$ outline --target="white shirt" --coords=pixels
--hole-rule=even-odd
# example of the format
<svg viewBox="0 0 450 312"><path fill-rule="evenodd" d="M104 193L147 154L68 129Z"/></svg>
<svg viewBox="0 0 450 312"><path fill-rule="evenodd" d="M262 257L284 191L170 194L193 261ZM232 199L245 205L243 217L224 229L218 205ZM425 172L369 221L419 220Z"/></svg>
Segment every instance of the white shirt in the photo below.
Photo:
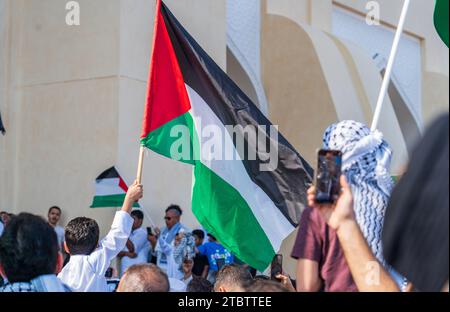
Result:
<svg viewBox="0 0 450 312"><path fill-rule="evenodd" d="M129 213L122 211L117 211L111 229L105 238L101 242L99 247L89 255L74 255L70 257L70 260L58 275L61 281L70 287L73 291L80 292L107 292L108 290L106 279L104 275L109 266L112 259L116 257L119 252L124 248L131 232L133 220Z"/></svg>
<svg viewBox="0 0 450 312"><path fill-rule="evenodd" d="M129 239L133 243L135 252L137 254L137 258L123 257L121 261L121 274L123 275L127 268L133 265L137 264L148 263L148 255L150 248L150 244L147 238L147 231L141 227L132 232ZM125 247L123 251L128 251L128 248Z"/></svg>
<svg viewBox="0 0 450 312"><path fill-rule="evenodd" d="M57 224L54 228L55 231L57 235L58 245L61 250L62 247L62 243L63 245L65 232L64 228L58 225Z"/></svg>

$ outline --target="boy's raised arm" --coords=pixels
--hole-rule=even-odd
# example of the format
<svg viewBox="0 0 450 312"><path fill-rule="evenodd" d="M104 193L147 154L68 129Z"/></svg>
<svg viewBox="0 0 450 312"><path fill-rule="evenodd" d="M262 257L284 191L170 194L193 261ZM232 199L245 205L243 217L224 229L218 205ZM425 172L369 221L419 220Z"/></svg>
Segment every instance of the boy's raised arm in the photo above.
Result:
<svg viewBox="0 0 450 312"><path fill-rule="evenodd" d="M133 205L136 202L143 196L143 186L134 182L129 188L126 195L121 211L116 212L110 231L101 242L99 248L92 253L89 258L90 262L95 268L97 274L103 275L109 267L111 260L117 256L124 248L132 230L133 219L130 215Z"/></svg>

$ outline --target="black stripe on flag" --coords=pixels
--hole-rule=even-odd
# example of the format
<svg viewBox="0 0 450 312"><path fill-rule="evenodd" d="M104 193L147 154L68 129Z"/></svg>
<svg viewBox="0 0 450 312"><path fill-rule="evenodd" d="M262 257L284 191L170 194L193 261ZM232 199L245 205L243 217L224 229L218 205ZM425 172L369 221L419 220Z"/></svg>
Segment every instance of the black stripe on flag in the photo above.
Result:
<svg viewBox="0 0 450 312"><path fill-rule="evenodd" d="M161 8L163 17L167 28L186 84L198 93L222 122L225 125L257 126L261 125L268 129L271 123L256 106L207 54L182 26L163 2ZM279 133L278 138L278 165L275 171L260 171L260 164L264 162L259 157L255 160L250 160L246 157L242 157L245 168L253 182L259 186L271 199L290 223L296 226L306 203L306 191L312 181L313 171L309 164L305 161L289 142ZM258 148L256 142L250 142L247 135L242 134L246 147ZM270 142L268 134L266 142Z"/></svg>
<svg viewBox="0 0 450 312"><path fill-rule="evenodd" d="M113 178L120 178L120 176L115 167L114 166L106 170L97 177L96 180L97 181L104 179Z"/></svg>

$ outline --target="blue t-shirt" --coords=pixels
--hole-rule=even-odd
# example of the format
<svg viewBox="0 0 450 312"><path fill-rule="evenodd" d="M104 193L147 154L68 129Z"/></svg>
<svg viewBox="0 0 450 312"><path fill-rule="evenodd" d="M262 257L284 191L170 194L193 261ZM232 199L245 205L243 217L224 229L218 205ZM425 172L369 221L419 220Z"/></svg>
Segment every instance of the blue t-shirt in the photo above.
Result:
<svg viewBox="0 0 450 312"><path fill-rule="evenodd" d="M198 247L199 253L207 256L210 266L209 271L219 271L218 263L229 264L234 263L234 258L232 254L225 248L220 244L216 242L208 242Z"/></svg>

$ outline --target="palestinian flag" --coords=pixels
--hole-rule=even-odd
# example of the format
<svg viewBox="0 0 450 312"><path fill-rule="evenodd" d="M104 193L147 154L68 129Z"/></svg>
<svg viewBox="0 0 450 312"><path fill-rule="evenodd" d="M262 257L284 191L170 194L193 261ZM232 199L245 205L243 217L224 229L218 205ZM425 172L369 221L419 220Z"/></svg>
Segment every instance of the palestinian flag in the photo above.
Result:
<svg viewBox="0 0 450 312"><path fill-rule="evenodd" d="M105 171L96 179L95 186L95 195L93 199L93 202L90 208L118 207L122 206L128 189L127 185L119 174L115 167L111 167ZM135 203L133 207L139 207L139 203Z"/></svg>
<svg viewBox="0 0 450 312"><path fill-rule="evenodd" d="M449 44L449 0L436 0L435 12L434 17L434 23L437 30L441 38L447 46L448 48Z"/></svg>
<svg viewBox="0 0 450 312"><path fill-rule="evenodd" d="M193 213L204 228L213 235L229 250L241 260L260 270L266 269L279 249L282 242L295 228L306 202L306 192L313 173L310 167L251 101L205 52L174 17L164 3L158 1L156 14L154 38L150 69L147 101L143 123L141 142L144 146L162 155L194 166L193 173L192 205ZM253 135L258 131L258 136Z"/></svg>

